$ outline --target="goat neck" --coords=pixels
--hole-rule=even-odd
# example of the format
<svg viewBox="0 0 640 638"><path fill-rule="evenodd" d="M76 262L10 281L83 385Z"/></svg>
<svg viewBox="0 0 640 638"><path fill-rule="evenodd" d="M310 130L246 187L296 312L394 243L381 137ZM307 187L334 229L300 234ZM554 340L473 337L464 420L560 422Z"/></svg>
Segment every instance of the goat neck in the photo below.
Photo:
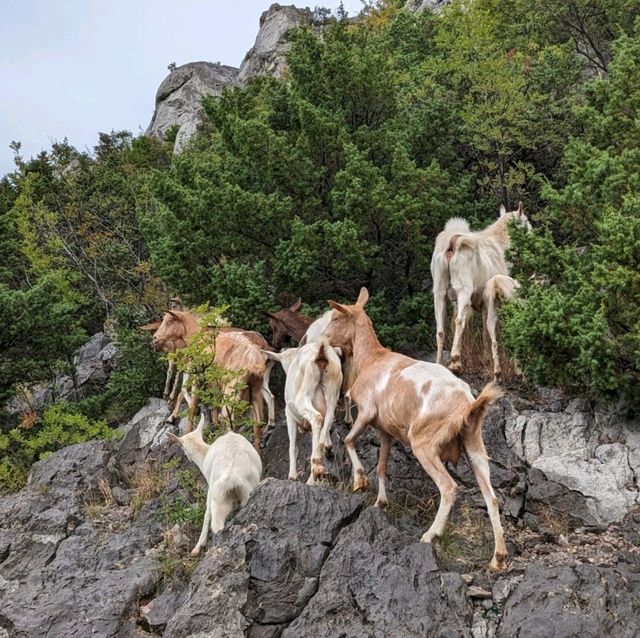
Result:
<svg viewBox="0 0 640 638"><path fill-rule="evenodd" d="M367 314L361 309L355 317L355 332L353 342L353 371L356 378L359 375L360 371L372 363L377 359L387 354L389 350L381 345L376 334L371 321Z"/></svg>

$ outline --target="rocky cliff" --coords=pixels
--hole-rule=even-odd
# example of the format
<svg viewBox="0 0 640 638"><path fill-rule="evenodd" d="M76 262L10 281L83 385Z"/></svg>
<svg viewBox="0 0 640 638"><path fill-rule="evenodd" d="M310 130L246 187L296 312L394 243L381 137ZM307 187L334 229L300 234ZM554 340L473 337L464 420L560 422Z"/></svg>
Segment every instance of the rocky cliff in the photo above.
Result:
<svg viewBox="0 0 640 638"><path fill-rule="evenodd" d="M485 425L485 438L492 461L492 480L501 502L509 553L509 570L499 575L485 571L492 551L491 531L482 499L464 459L454 471L461 490L447 535L432 547L417 542L434 516L438 493L407 449L395 444L389 466L389 507L386 513L372 507L372 495L353 495L346 488L351 468L341 443L347 430L340 422L334 432L335 454L327 465L331 475L323 486L312 487L282 479L287 473L286 427L281 418L267 438L263 452L266 477L246 504L210 542L204 558L188 557L200 529L194 506L205 490L202 479L176 448L165 445L167 404L153 398L125 428L119 443L91 442L69 447L34 466L26 489L0 499L0 637L66 636L268 637L463 636L638 636L637 593L640 589L640 543L638 501L638 424L566 399L556 392L544 391L527 398L511 394L493 409ZM368 432L358 444L373 484L377 450L376 433ZM302 470L308 457L308 436L303 436L299 459ZM610 504L615 485L623 497Z"/></svg>
<svg viewBox="0 0 640 638"><path fill-rule="evenodd" d="M261 16L259 29L254 45L246 55L239 69L209 62L193 62L175 68L160 85L156 95L154 114L145 134L162 138L172 127L178 127L174 148L175 153L181 151L190 137L195 133L203 115L202 96L219 96L226 86L245 83L257 76L266 73L276 76L281 75L286 67L285 55L290 45L288 34L291 29L311 23L312 14L311 10L273 4Z"/></svg>

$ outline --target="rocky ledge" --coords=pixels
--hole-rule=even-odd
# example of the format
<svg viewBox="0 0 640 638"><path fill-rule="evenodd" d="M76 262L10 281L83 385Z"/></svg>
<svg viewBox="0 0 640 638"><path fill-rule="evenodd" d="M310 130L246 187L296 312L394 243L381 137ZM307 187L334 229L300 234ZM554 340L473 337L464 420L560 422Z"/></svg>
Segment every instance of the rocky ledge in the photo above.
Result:
<svg viewBox="0 0 640 638"><path fill-rule="evenodd" d="M590 524L592 495L584 495L530 465L509 444L511 427L523 417L540 425L542 442L560 420L574 419L579 405L558 400L534 403L510 395L494 409L486 424L486 440L492 459L493 480L502 504L510 558L508 571L496 575L486 571L492 549L490 528L482 502L463 463L454 471L463 488L447 535L433 547L417 542L433 516L437 500L433 486L403 447L396 444L389 468L391 504L385 513L371 506L372 495L353 495L345 489L349 472L340 441L347 430L342 423L335 429L335 452L326 486L312 487L278 478L286 469L286 427L281 421L270 434L263 450L267 477L222 532L214 535L203 558L189 558L202 519L194 515L194 501L204 493L201 478L176 449L165 444L167 404L155 398L123 429L123 438L117 443L91 442L68 447L34 466L26 489L0 499L0 637L142 636L147 635L216 637L401 636L637 636L640 632L637 609L640 586L640 514L633 505L617 522ZM358 446L368 468L373 469L376 453L375 436L366 435ZM587 433L603 424L585 412ZM300 470L307 451L300 449Z"/></svg>

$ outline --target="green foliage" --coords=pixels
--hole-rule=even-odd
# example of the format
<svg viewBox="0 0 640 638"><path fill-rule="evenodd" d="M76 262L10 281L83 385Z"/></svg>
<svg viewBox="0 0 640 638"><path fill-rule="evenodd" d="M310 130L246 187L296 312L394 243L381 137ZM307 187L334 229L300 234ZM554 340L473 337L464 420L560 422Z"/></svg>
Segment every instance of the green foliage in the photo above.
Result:
<svg viewBox="0 0 640 638"><path fill-rule="evenodd" d="M217 411L233 430L245 423L245 415L249 407L248 402L242 399L242 391L246 386L242 380L244 375L242 371L225 369L215 362L216 344L220 329L225 323L224 314L226 307L211 309L204 307L198 309L200 325L206 327L192 338L188 346L169 355L176 362L178 370L189 374L188 388L196 391L199 403Z"/></svg>
<svg viewBox="0 0 640 638"><path fill-rule="evenodd" d="M640 30L634 37L622 36L615 46L609 76L589 83L586 104L577 110L584 132L568 144L564 159L567 181L559 187L544 189L548 204L541 229L536 234L516 237L516 253L523 256L516 267L516 274L524 286L522 303L513 304L506 309L504 331L507 344L535 381L564 385L599 396L626 396L633 406L639 407L640 357L640 196L640 154L638 147L640 60Z"/></svg>
<svg viewBox="0 0 640 638"><path fill-rule="evenodd" d="M118 436L118 432L110 428L104 420L93 421L80 413L74 405L63 402L49 406L33 425L27 425L4 432L0 432L0 490L16 490L24 485L31 465L37 461L44 459L52 453L66 446L94 439L110 439Z"/></svg>

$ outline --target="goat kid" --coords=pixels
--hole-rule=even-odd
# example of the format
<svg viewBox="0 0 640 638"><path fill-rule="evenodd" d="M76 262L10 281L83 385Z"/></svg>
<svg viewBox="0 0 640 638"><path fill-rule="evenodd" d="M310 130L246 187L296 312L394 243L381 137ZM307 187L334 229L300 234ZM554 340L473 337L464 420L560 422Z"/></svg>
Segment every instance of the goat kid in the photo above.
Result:
<svg viewBox="0 0 640 638"><path fill-rule="evenodd" d="M455 330L450 359L450 369L458 373L462 370L460 349L462 336L473 307L480 308L483 298L483 291L487 281L495 275L509 275L509 266L504 255L510 244L508 225L511 220L525 224L530 230L531 226L520 202L517 211L508 212L501 206L499 219L482 231L471 232L465 219L453 218L446 223L445 228L437 237L431 263L437 336L437 363L442 363L442 358L445 336L444 330L447 296L456 303Z"/></svg>
<svg viewBox="0 0 640 638"><path fill-rule="evenodd" d="M502 372L499 355L498 340L497 336L498 328L498 309L502 300L509 300L513 298L520 286L517 281L510 277L505 275L496 275L488 280L484 288L482 310L483 308L483 323L489 342L493 363L493 374L495 382L501 379Z"/></svg>
<svg viewBox="0 0 640 638"><path fill-rule="evenodd" d="M191 553L194 557L206 546L209 527L214 534L223 528L227 516L234 508L243 506L251 493L262 478L262 463L259 455L249 442L241 435L229 432L218 438L210 445L204 441L203 434L205 419L203 414L195 431L179 437L171 433L166 436L180 445L187 457L198 466L208 483L205 514L201 533L198 541Z"/></svg>
<svg viewBox="0 0 640 638"><path fill-rule="evenodd" d="M481 435L482 422L487 408L503 394L493 382L486 386L475 400L467 384L441 365L419 361L392 351L382 346L364 309L369 292L363 287L355 305L344 305L329 300L333 309L330 322L325 332L332 346L349 349L353 354L355 380L349 392L358 409L358 416L345 442L354 470L354 491L367 488L368 482L365 470L357 455L354 443L367 426L376 427L380 437L380 450L377 470L378 484L377 506L382 507L387 503L385 480L392 438L408 444L425 471L437 485L441 498L437 514L430 528L422 537L422 542L430 542L442 534L459 488L443 464L448 461L457 463L463 449L486 502L496 544L490 568L497 570L505 568L507 555L496 496L491 485L488 457Z"/></svg>
<svg viewBox="0 0 640 638"><path fill-rule="evenodd" d="M330 440L330 430L334 417L342 381L342 373L339 352L332 348L324 336L318 342L305 345L299 348L288 349L280 353L265 352L266 356L281 363L286 373L285 398L286 406L285 410L289 437L289 479L297 480L297 428L303 429L306 423L311 426L312 436L311 469L307 484L312 485L325 474L325 469L323 464L324 450Z"/></svg>

